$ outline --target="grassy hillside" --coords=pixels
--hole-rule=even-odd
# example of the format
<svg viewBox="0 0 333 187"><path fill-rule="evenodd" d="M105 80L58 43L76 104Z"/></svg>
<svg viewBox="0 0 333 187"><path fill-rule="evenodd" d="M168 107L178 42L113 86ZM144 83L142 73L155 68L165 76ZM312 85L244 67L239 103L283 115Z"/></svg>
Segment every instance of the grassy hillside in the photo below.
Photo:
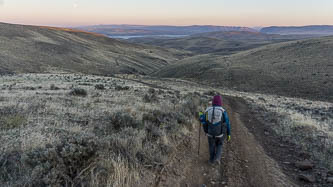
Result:
<svg viewBox="0 0 333 187"><path fill-rule="evenodd" d="M274 44L243 52L226 57L214 55L202 55L189 58L182 60L178 63L170 66L156 73L156 76L165 77L190 78L208 82L218 86L222 86L236 89L244 91L251 91L269 93L291 96L302 97L313 99L333 101L333 55L332 51L333 47L333 37L322 37L322 38L288 42L284 43Z"/></svg>
<svg viewBox="0 0 333 187"><path fill-rule="evenodd" d="M0 23L0 72L4 73L9 72L49 72L56 71L79 72L95 74L130 73L150 73L162 67L188 55L188 52L182 52L171 49L170 50L127 43L122 41L111 39L102 35L67 29L16 25Z"/></svg>
<svg viewBox="0 0 333 187"><path fill-rule="evenodd" d="M187 146L191 147L192 133L195 122L193 114L196 114L199 101L191 92L183 92L169 88L155 89L145 84L118 78L85 75L63 74L21 74L12 76L2 76L0 87L0 139L1 143L0 148L0 186L153 186L156 179L155 174L160 167L166 165L176 150L179 143L183 141L190 142Z"/></svg>
<svg viewBox="0 0 333 187"><path fill-rule="evenodd" d="M289 36L273 35L256 32L240 31L233 31L229 32L214 32L198 34L193 35L189 37L179 38L134 38L127 40L134 43L153 45L163 47L172 48L191 51L198 54L215 53L225 55L231 54L265 45L274 43L279 42L283 42L292 40L305 38L311 36Z"/></svg>

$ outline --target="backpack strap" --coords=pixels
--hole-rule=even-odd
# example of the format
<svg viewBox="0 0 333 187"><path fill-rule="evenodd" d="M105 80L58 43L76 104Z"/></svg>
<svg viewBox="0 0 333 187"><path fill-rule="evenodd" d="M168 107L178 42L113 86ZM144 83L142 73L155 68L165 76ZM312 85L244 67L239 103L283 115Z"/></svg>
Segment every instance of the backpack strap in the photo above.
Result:
<svg viewBox="0 0 333 187"><path fill-rule="evenodd" d="M222 112L221 121L221 135L223 135L223 128L224 122L223 124L224 116L224 111L222 109L223 114Z"/></svg>
<svg viewBox="0 0 333 187"><path fill-rule="evenodd" d="M214 113L215 115L215 107L213 107L213 110L211 120L212 125L213 124L215 117Z"/></svg>

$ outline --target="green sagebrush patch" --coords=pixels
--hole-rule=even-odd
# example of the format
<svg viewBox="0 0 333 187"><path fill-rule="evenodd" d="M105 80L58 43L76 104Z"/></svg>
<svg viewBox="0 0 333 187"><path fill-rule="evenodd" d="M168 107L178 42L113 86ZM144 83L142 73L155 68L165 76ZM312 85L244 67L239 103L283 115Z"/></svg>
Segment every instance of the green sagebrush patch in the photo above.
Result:
<svg viewBox="0 0 333 187"><path fill-rule="evenodd" d="M2 122L0 128L3 129L9 129L18 128L24 126L27 122L27 121L26 117L22 115L16 114L17 115L12 115L3 117L3 120L1 120Z"/></svg>

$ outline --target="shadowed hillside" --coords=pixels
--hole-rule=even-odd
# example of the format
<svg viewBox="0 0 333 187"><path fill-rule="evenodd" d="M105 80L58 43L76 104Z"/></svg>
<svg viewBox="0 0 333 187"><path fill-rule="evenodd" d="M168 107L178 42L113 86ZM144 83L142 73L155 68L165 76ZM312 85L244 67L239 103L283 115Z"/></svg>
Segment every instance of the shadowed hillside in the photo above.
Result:
<svg viewBox="0 0 333 187"><path fill-rule="evenodd" d="M303 97L320 100L324 100L333 101L333 55L332 51L333 47L333 37L322 37L322 38L274 44L243 52L226 57L214 55L201 55L185 59L156 73L157 76L164 77L191 78L206 82L213 83L217 86L233 88L244 91L254 91L291 96Z"/></svg>
<svg viewBox="0 0 333 187"><path fill-rule="evenodd" d="M299 39L308 38L312 36L299 36L291 35L285 36L274 34L266 34L257 32L239 31L231 31L229 32L215 32L196 34L189 37L177 38L132 38L127 41L135 43L153 45L163 47L172 48L191 51L200 54L213 53L225 55L231 54L250 49L273 43L289 41Z"/></svg>
<svg viewBox="0 0 333 187"><path fill-rule="evenodd" d="M279 34L286 35L290 34L297 35L319 35L324 36L333 35L333 26L329 25L312 25L308 26L298 26L300 27L294 26L289 26L281 27L275 26L263 28L260 31L260 32L273 34Z"/></svg>
<svg viewBox="0 0 333 187"><path fill-rule="evenodd" d="M239 31L232 31L228 32L216 32L204 33L193 35L194 36L198 36L214 38L220 39L233 40L238 40L243 41L241 40L250 41L256 41L258 42L263 41L267 41L278 42L290 40L304 39L313 37L315 36L309 35L289 35L271 34L267 34L259 32Z"/></svg>
<svg viewBox="0 0 333 187"><path fill-rule="evenodd" d="M188 52L183 52L171 49L165 49L134 44L130 44L125 42L112 39L99 34L90 33L66 29L46 27L28 26L0 23L0 72L4 73L19 72L45 72L56 71L79 72L95 74L130 73L139 73L146 74L155 71L163 66L167 65L188 55Z"/></svg>
<svg viewBox="0 0 333 187"><path fill-rule="evenodd" d="M134 36L135 35L187 35L201 33L209 32L224 31L254 31L256 30L246 27L224 26L203 25L181 26L159 26L139 25L96 25L92 26L87 26L77 27L77 29L92 32L108 35L117 36L130 35Z"/></svg>

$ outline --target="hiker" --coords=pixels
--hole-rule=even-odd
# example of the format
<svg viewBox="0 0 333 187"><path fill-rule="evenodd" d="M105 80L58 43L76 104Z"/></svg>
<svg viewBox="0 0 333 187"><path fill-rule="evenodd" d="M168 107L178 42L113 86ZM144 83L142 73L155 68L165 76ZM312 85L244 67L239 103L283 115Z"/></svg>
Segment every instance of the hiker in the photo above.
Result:
<svg viewBox="0 0 333 187"><path fill-rule="evenodd" d="M209 163L215 163L220 164L220 160L222 155L222 150L223 142L225 138L226 133L227 135L227 139L229 142L231 138L230 131L230 126L229 119L227 113L227 111L223 108L222 107L222 100L220 95L215 95L212 101L212 106L207 108L205 112L205 113L200 115L200 121L203 125L204 132L205 132L208 138L210 157L209 161L211 162Z"/></svg>

